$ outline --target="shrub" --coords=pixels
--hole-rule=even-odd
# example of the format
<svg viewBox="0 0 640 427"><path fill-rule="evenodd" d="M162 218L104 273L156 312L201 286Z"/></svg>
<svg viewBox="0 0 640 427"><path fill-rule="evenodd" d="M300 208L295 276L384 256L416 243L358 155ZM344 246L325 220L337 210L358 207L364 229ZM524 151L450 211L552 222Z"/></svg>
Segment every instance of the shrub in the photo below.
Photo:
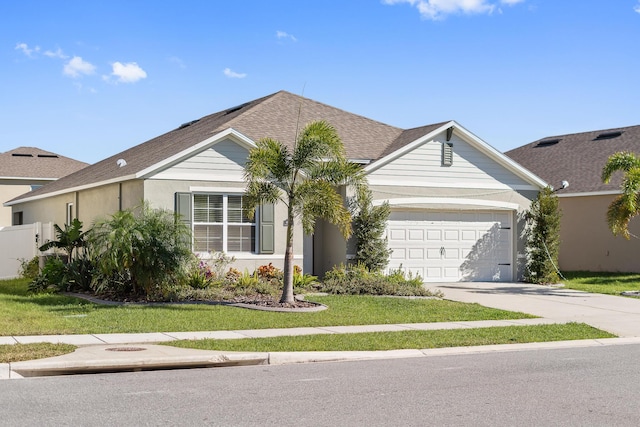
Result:
<svg viewBox="0 0 640 427"><path fill-rule="evenodd" d="M424 288L421 276L412 276L406 277L402 271L397 270L388 275L383 274L379 272L371 272L364 264L357 264L346 269L343 265L334 268L326 274L324 279L318 287L319 291L335 294L366 295L387 295L410 296L429 296L438 295Z"/></svg>
<svg viewBox="0 0 640 427"><path fill-rule="evenodd" d="M32 280L36 278L39 274L39 257L35 256L29 260L23 259L18 259L20 264L19 273L20 277Z"/></svg>
<svg viewBox="0 0 640 427"><path fill-rule="evenodd" d="M559 206L558 198L549 186L538 193L538 197L532 202L528 217L528 223L526 228L527 246L527 266L525 276L525 280L533 283L544 284L557 283L559 279L558 270L559 237L561 212Z"/></svg>
<svg viewBox="0 0 640 427"><path fill-rule="evenodd" d="M46 261L41 272L36 277L33 281L29 283L28 288L29 292L37 293L46 292L58 292L65 289L67 284L67 267L61 259L57 257L49 257Z"/></svg>
<svg viewBox="0 0 640 427"><path fill-rule="evenodd" d="M372 196L370 191L366 191L361 197L355 198L350 210L355 211L353 225L353 234L356 246L355 262L364 265L369 271L382 271L388 264L391 251L387 245L387 239L384 237L387 224L387 220L390 214L390 209L387 202L379 206L374 206L372 202Z"/></svg>
<svg viewBox="0 0 640 427"><path fill-rule="evenodd" d="M109 218L98 222L89 237L90 251L93 260L100 273L94 280L93 289L115 290L129 294L150 297L163 294L162 288L183 280L187 272L186 267L192 255L189 236L190 230L181 221L177 221L173 212L162 209L151 209L146 203L136 212L130 209L116 213Z"/></svg>

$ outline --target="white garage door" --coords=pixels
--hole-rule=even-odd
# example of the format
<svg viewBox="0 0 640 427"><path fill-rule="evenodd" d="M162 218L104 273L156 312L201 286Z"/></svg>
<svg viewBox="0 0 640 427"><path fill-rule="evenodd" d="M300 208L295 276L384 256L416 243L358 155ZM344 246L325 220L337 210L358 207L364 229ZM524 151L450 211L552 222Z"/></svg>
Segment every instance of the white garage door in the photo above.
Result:
<svg viewBox="0 0 640 427"><path fill-rule="evenodd" d="M421 210L393 210L388 221L387 235L389 247L392 251L390 258L389 269L402 268L403 271L421 275L426 282L469 281L512 281L512 241L513 233L510 212L500 211L433 212Z"/></svg>

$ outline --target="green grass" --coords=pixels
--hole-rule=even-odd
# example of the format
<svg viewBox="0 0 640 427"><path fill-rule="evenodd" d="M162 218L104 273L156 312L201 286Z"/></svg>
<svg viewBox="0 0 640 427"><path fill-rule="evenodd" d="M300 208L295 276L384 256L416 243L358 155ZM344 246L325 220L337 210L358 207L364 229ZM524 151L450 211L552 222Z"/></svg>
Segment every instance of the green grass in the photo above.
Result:
<svg viewBox="0 0 640 427"><path fill-rule="evenodd" d="M57 356L73 352L77 347L72 345L66 344L38 343L32 344L22 344L0 345L0 363L9 363Z"/></svg>
<svg viewBox="0 0 640 427"><path fill-rule="evenodd" d="M297 336L249 339L221 340L189 340L169 342L163 344L178 347L211 350L259 352L303 351L366 351L404 349L421 349L500 344L607 338L616 336L581 323L562 324L523 326L495 327L472 329L388 332Z"/></svg>
<svg viewBox="0 0 640 427"><path fill-rule="evenodd" d="M636 291L640 290L640 274L636 273L604 273L584 272L579 271L575 272L562 272L566 279L563 282L566 288L588 292L615 295L619 295L624 291Z"/></svg>
<svg viewBox="0 0 640 427"><path fill-rule="evenodd" d="M0 336L13 335L74 334L99 333L124 333L227 330L300 327L374 324L410 323L531 318L535 316L484 307L477 304L469 304L433 299L413 299L361 296L313 296L313 300L327 305L329 310L309 313L285 313L250 310L218 305L108 306L89 303L83 300L59 295L27 295L26 280L0 281Z"/></svg>

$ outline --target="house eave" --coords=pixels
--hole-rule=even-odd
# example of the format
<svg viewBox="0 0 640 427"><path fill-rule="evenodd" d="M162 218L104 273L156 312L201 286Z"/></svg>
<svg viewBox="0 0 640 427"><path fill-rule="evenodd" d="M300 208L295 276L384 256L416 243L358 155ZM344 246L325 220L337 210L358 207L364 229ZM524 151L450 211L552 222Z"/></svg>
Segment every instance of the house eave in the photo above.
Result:
<svg viewBox="0 0 640 427"><path fill-rule="evenodd" d="M68 188L35 196L22 198L17 200L14 200L3 203L3 206L8 207L23 203L35 201L70 193L94 188L106 185L132 180L138 178L134 175L130 175L112 179L75 187Z"/></svg>
<svg viewBox="0 0 640 427"><path fill-rule="evenodd" d="M599 196L618 195L623 193L619 190L609 190L605 191L601 191L583 192L565 193L557 194L557 198L567 198L582 197Z"/></svg>

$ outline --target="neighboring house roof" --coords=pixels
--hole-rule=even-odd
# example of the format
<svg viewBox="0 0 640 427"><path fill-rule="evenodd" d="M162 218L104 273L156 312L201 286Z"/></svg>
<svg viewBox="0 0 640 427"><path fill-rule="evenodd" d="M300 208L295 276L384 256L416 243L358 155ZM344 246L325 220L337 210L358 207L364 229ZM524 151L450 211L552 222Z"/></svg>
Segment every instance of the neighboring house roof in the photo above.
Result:
<svg viewBox="0 0 640 427"><path fill-rule="evenodd" d="M23 180L27 179L42 180L54 180L70 174L88 166L88 164L50 152L33 147L20 147L13 150L2 153L0 153L0 179L12 179Z"/></svg>
<svg viewBox="0 0 640 427"><path fill-rule="evenodd" d="M505 153L508 156L548 182L548 183L559 189L563 180L568 181L570 187L558 191L558 195L567 194L577 194L618 192L622 174L615 174L609 184L604 184L601 179L601 172L609 156L617 152L626 151L640 153L640 126L632 126L603 130L546 137Z"/></svg>
<svg viewBox="0 0 640 427"><path fill-rule="evenodd" d="M447 122L406 130L384 124L319 102L283 91L279 92L188 122L169 132L110 157L57 181L48 184L38 189L9 201L6 205L78 189L149 176L161 168L182 160L188 154L205 146L223 134L230 134L250 144L264 137L274 138L286 145L293 147L297 131L313 120L324 120L335 127L345 147L347 157L355 161L374 162L385 157L420 138L450 123L456 126L455 122ZM511 160L499 153L505 164L510 164ZM118 163L122 158L127 164L121 168ZM530 176L530 172L522 170L523 175ZM542 182L535 176L533 182Z"/></svg>

